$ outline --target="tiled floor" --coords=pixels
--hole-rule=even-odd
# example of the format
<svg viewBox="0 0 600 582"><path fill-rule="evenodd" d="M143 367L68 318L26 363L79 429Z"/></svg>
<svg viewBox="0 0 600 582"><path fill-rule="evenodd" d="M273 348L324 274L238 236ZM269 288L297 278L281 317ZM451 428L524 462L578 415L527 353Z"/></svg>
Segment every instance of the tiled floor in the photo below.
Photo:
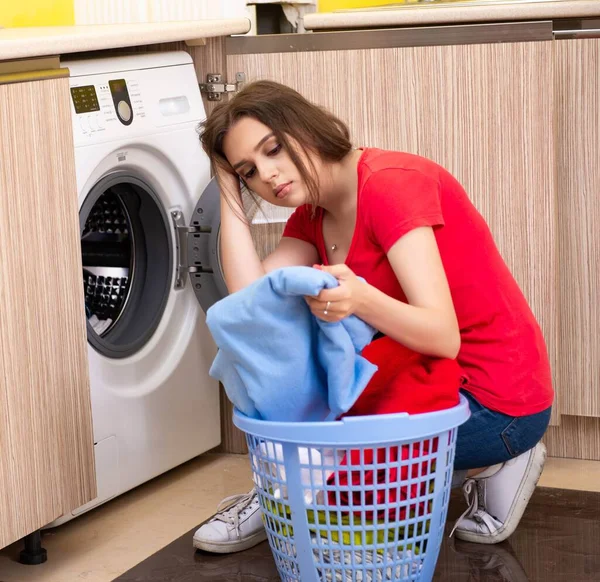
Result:
<svg viewBox="0 0 600 582"><path fill-rule="evenodd" d="M18 543L0 551L0 582L111 582L166 546L165 550L144 564L148 566L158 559L159 566L150 577L140 577L137 570L122 578L123 582L144 581L186 581L203 580L252 582L278 580L266 544L232 559L193 553L191 546L191 533L196 526L211 515L218 502L225 496L241 492L251 487L247 456L207 454L200 457L60 527L43 533L43 546L48 550L48 562L40 566L24 566L16 562L21 547ZM518 531L507 544L492 548L467 544L445 544L438 569L440 582L467 581L553 582L557 580L584 582L600 580L600 564L597 557L600 540L600 496L558 492L548 489L538 491ZM600 491L600 462L549 459L540 486ZM178 572L171 569L174 563L183 566ZM461 511L456 502L449 512ZM559 574L569 574L563 578L551 577Z"/></svg>

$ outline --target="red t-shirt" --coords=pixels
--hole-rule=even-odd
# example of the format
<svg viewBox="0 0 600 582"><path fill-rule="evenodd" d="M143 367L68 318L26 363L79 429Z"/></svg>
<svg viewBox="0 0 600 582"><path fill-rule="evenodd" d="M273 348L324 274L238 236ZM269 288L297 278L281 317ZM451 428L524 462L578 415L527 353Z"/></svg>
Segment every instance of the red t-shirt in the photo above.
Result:
<svg viewBox="0 0 600 582"><path fill-rule="evenodd" d="M523 416L540 412L551 406L554 396L546 347L540 328L526 300L500 254L485 221L473 205L462 187L451 174L432 161L412 154L366 148L358 164L358 190L356 226L345 264L356 274L381 291L403 302L407 300L387 258L387 252L404 234L419 226L433 227L455 307L461 335L461 346L457 359L467 379L465 387L483 406L513 416ZM311 206L305 205L298 208L288 220L283 236L301 239L315 245L324 265L327 261L322 231L322 208L311 218Z"/></svg>

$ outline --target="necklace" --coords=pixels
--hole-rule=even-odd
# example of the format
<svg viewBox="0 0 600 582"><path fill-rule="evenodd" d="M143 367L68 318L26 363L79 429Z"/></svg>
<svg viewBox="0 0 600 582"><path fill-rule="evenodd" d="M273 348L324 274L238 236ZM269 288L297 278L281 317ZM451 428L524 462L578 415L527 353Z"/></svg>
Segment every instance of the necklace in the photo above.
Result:
<svg viewBox="0 0 600 582"><path fill-rule="evenodd" d="M331 247L331 251L336 251L338 247L337 248L337 244L333 244Z"/></svg>

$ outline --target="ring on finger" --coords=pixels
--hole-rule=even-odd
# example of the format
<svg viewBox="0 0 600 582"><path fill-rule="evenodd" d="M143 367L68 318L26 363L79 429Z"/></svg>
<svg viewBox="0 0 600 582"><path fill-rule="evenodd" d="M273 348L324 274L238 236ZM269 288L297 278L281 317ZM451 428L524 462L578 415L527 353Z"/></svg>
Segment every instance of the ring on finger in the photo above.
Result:
<svg viewBox="0 0 600 582"><path fill-rule="evenodd" d="M323 313L325 314L323 315L327 315L331 304L331 301L327 301L325 309Z"/></svg>

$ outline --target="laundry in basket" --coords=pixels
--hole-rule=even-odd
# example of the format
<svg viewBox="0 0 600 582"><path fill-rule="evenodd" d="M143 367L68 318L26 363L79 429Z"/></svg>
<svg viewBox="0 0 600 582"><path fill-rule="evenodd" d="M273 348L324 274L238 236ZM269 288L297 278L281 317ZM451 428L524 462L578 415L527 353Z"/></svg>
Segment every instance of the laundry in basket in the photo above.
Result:
<svg viewBox="0 0 600 582"><path fill-rule="evenodd" d="M337 550L332 543L331 547L320 552L316 547L313 551L315 561L334 566L342 564L348 567L346 571L318 570L322 580L328 582L388 582L394 580L404 580L418 574L421 567L419 560L413 560L411 549L405 552L406 559L404 564L386 565L394 562L393 552L382 552L374 550L355 551L351 549L345 549L341 544ZM365 571L355 571L352 565L361 566L365 565L370 568ZM316 546L316 537L313 533L310 538Z"/></svg>
<svg viewBox="0 0 600 582"><path fill-rule="evenodd" d="M351 535L346 533L341 535L334 530L325 529L328 525L348 527L355 521L345 512L338 521L337 512L319 511L307 509L307 518L311 528L311 539L315 561L324 563L323 579L332 580L352 580L350 570L343 575L338 572L333 579L327 567L346 565L351 569L353 565L363 565L368 568L364 576L359 572L356 580L392 580L400 577L401 573L418 572L421 562L413 557L413 552L409 546L403 547L400 541L404 535L403 528L387 528L384 520L374 522L366 519L363 523L373 529L365 532L364 536L357 532ZM269 513L287 519L291 518L291 508L283 502L268 503ZM281 526L278 532L288 537L293 537L293 527ZM404 563L392 565L395 555L404 555ZM375 549L373 545L389 543L389 549ZM294 548L286 540L284 544L287 552L295 552ZM390 578L393 570L397 578Z"/></svg>
<svg viewBox="0 0 600 582"><path fill-rule="evenodd" d="M300 447L298 451L300 463L309 468L302 469L300 473L305 492L305 503L310 504L314 499L319 503L324 503L324 492L317 487L324 485L334 473L333 469L336 465L333 449L324 449L320 450L313 448ZM260 471L254 472L253 477L255 484L261 488L262 484L259 475L265 473L275 478L282 483L286 482L282 448L280 444L267 442L261 445L261 454L256 461L263 464ZM278 499L287 498L287 491L284 484L280 487L276 486L273 489L273 498ZM311 483L318 489L311 488Z"/></svg>

